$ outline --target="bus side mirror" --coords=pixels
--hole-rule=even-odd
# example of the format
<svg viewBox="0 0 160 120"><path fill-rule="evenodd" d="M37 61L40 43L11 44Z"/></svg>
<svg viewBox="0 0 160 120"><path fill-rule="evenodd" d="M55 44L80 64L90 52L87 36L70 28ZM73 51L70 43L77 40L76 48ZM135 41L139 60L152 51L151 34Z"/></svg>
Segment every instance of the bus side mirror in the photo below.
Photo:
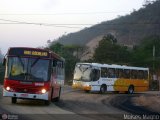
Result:
<svg viewBox="0 0 160 120"><path fill-rule="evenodd" d="M4 58L2 63L3 65L4 67L6 63L6 58Z"/></svg>

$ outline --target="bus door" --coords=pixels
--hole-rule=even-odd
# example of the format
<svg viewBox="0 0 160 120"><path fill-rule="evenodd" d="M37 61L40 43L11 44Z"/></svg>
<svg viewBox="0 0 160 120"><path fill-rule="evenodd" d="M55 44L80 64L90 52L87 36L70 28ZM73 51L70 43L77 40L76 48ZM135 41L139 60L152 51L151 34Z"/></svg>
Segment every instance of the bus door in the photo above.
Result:
<svg viewBox="0 0 160 120"><path fill-rule="evenodd" d="M100 88L100 70L96 68L93 68L91 74L91 81L92 89L95 90L99 90Z"/></svg>

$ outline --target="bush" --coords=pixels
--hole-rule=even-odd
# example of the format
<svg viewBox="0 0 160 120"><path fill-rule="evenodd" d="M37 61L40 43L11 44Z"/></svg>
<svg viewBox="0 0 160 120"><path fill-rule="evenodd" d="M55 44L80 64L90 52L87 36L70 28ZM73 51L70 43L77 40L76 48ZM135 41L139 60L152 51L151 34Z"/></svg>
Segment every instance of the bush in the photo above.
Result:
<svg viewBox="0 0 160 120"><path fill-rule="evenodd" d="M150 89L153 90L159 90L159 81L157 80L153 80L150 85Z"/></svg>

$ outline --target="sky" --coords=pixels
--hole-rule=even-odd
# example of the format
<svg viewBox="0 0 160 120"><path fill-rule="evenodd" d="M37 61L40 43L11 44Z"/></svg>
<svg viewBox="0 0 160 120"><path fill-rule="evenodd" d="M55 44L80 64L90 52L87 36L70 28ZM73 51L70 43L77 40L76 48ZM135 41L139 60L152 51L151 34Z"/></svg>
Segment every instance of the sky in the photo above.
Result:
<svg viewBox="0 0 160 120"><path fill-rule="evenodd" d="M111 20L119 16L123 16L130 13L134 10L137 10L143 6L145 0L0 0L0 48L3 54L6 54L8 47L36 47L47 46L47 41L50 40L52 41L59 38L60 36L79 31L87 27L106 21Z"/></svg>

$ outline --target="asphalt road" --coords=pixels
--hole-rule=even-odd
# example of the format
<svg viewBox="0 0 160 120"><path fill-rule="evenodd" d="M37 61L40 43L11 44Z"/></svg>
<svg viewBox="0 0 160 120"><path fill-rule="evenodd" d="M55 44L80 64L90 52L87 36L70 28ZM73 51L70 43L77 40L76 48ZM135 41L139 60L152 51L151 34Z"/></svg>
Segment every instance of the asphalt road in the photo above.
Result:
<svg viewBox="0 0 160 120"><path fill-rule="evenodd" d="M124 115L130 115L132 114L134 116L138 115L140 118L138 119L143 119L143 115L158 115L160 118L160 113L146 109L144 106L138 106L132 103L132 98L137 97L142 95L144 96L148 96L153 94L151 93L146 92L144 93L137 93L130 95L128 94L118 93L109 92L105 94L93 93L86 93L82 91L71 91L67 94L65 94L62 96L62 100L58 103L54 103L61 108L65 109L65 110L73 112L82 116L86 116L92 119L97 120L103 120L107 118L110 120L124 120Z"/></svg>
<svg viewBox="0 0 160 120"><path fill-rule="evenodd" d="M11 102L11 98L6 97L2 97L2 88L0 88L0 112L1 116L5 114L10 115L9 117L22 120L32 120L36 119L43 120L64 120L68 119L73 120L102 120L106 119L113 120L124 120L127 114L128 115L137 115L141 114L146 115L157 115L158 113L146 109L142 106L134 106L131 101L132 97L141 95L141 93L137 94L129 95L125 94L105 93L107 94L91 93L86 93L82 91L77 90L73 90L68 86L64 86L62 90L62 93L60 102L55 103L57 102L52 103L48 106L44 105L44 101L30 100L20 100L19 98L17 104L12 104ZM148 94L143 93L143 94L148 95Z"/></svg>

